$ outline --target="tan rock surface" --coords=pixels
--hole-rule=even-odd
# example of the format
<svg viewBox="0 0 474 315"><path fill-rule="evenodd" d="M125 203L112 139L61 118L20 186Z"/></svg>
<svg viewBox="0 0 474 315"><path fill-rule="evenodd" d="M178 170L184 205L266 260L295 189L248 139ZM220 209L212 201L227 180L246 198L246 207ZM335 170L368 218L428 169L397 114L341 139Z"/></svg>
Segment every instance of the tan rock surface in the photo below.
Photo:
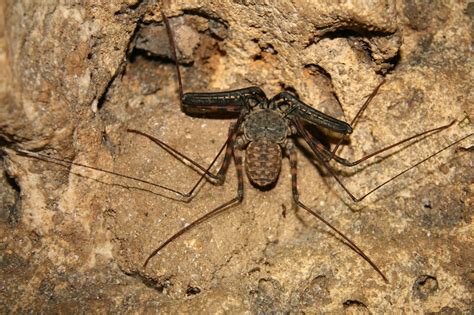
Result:
<svg viewBox="0 0 474 315"><path fill-rule="evenodd" d="M175 71L158 5L151 1L118 1L100 5L95 1L38 4L28 1L7 1L1 4L0 47L0 125L5 176L2 184L0 306L1 312L89 312L236 313L303 312L307 313L468 312L472 310L473 258L472 137L440 154L381 189L360 203L354 203L300 143L298 167L301 199L357 243L376 262L391 282L387 285L374 270L321 223L293 204L288 162L285 158L277 186L267 192L256 189L245 179L244 202L187 233L169 245L143 269L144 260L158 245L186 224L235 196L236 178L233 164L222 187L205 184L190 204L173 201L165 191L77 166L63 167L14 154L13 147L39 151L103 169L134 176L187 192L199 175L144 138L126 132L127 127L150 133L203 164L210 163L225 140L231 120L190 117L180 112ZM335 117L349 122L383 77L386 81L356 127L349 144L341 150L341 155L353 160L405 137L457 120L451 128L406 148L399 149L351 170L335 165L343 182L358 196L452 142L472 132L472 3L456 1L426 3L415 1L360 1L334 5L334 1L276 1L272 6L260 1L173 1L163 6L169 16L180 53L185 91L217 91L259 85L270 97L284 89L295 91L302 100Z"/></svg>

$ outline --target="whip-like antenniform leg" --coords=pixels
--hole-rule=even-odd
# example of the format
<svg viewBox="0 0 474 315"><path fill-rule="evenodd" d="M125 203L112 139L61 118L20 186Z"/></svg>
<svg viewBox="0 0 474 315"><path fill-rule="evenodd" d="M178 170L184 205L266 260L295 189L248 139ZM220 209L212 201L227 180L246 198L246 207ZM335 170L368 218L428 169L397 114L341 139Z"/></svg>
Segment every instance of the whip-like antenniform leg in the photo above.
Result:
<svg viewBox="0 0 474 315"><path fill-rule="evenodd" d="M144 268L146 268L150 260L157 254L167 245L177 238L193 228L209 219L241 202L243 199L243 167L242 156L241 152L239 148L234 147L232 151L234 158L237 174L238 185L236 197L226 202L200 217L191 223L174 234L170 237L151 253L147 258L144 264ZM233 142L231 145L234 146Z"/></svg>
<svg viewBox="0 0 474 315"><path fill-rule="evenodd" d="M292 192L293 198L296 204L325 224L332 230L338 234L346 242L348 246L358 254L372 266L377 273L388 283L388 279L386 277L372 260L351 240L336 228L332 225L320 215L300 201L297 182L297 153L293 147L290 152L290 163L292 183Z"/></svg>

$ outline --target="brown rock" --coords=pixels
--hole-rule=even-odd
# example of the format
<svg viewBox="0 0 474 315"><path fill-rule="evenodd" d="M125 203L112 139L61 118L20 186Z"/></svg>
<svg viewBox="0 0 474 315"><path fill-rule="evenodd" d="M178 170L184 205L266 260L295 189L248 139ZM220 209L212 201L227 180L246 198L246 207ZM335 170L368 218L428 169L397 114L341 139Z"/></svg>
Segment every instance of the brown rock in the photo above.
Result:
<svg viewBox="0 0 474 315"><path fill-rule="evenodd" d="M210 163L226 138L230 120L189 117L180 111L175 72L158 6L149 1L128 1L99 4L95 1L62 4L10 1L0 4L0 135L4 149L2 157L7 178L2 185L0 284L0 312L100 312L229 313L308 312L404 313L455 310L467 313L472 304L472 195L472 152L455 148L472 146L472 137L441 153L356 205L314 159L304 144L299 152L300 198L357 243L389 277L389 284L320 222L292 204L289 162L284 159L278 183L272 190L258 191L245 178L245 195L243 203L201 225L169 244L143 268L146 257L171 235L200 216L235 196L237 183L233 165L222 188L205 184L190 204L172 200L174 193L78 166L62 166L19 155L10 148L24 148L165 185L186 192L200 176L143 137L125 132L128 127L152 134L205 166ZM413 134L458 120L452 127L411 146L371 160L354 169L336 166L341 179L358 197L416 162L472 132L472 65L471 38L472 8L462 1L439 5L424 5L416 1L379 1L367 5L337 4L333 1L283 1L269 6L259 1L203 1L164 5L175 32L185 91L218 91L259 85L270 97L284 89L295 92L306 103L349 122L383 77L386 81L355 128L349 145L340 150L342 156L352 160Z"/></svg>

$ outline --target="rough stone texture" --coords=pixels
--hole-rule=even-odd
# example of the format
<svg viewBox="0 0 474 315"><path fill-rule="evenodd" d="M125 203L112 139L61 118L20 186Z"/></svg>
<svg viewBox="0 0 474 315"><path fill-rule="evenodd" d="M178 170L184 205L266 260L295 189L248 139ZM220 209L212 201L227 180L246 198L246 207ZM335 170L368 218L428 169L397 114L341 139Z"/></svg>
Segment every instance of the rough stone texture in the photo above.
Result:
<svg viewBox="0 0 474 315"><path fill-rule="evenodd" d="M361 246L391 280L389 284L322 224L292 203L288 163L285 159L277 187L262 193L246 181L244 202L173 241L143 269L145 258L165 239L194 219L235 196L236 177L232 166L223 187L204 185L190 204L170 200L172 193L79 166L65 167L14 154L14 146L153 181L186 192L200 176L143 137L125 132L127 127L150 133L203 164L210 163L226 138L229 120L190 117L180 112L175 71L157 3L134 0L118 2L77 1L55 2L8 1L0 3L0 116L0 133L4 149L4 177L2 181L0 305L0 312L93 312L234 313L303 312L366 313L413 312L469 313L473 307L473 248L472 152L458 149L472 147L472 137L447 150L394 181L356 205L314 159L307 146L301 144L298 164L301 199ZM352 169L336 166L343 182L359 197L373 187L448 144L472 132L472 3L461 1L430 2L409 0L336 3L332 1L277 1L269 6L260 1L168 1L164 6L176 34L186 91L215 91L258 85L270 96L284 89L296 92L302 100L340 119L350 120L383 77L386 81L358 124L342 156L354 159L415 133L458 120L451 128L406 148L397 150Z"/></svg>

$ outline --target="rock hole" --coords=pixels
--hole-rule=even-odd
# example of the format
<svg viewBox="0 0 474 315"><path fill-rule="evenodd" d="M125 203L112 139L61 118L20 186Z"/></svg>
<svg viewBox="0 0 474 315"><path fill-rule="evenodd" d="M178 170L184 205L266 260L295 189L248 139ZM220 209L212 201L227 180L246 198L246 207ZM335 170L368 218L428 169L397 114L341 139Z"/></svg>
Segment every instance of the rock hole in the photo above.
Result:
<svg viewBox="0 0 474 315"><path fill-rule="evenodd" d="M314 75L314 74L318 73L325 77L326 79L331 80L331 76L330 75L325 69L320 66L316 64L308 64L304 66L304 69L307 69L310 73Z"/></svg>
<svg viewBox="0 0 474 315"><path fill-rule="evenodd" d="M21 200L20 197L21 189L17 182L15 178L10 175L6 170L3 170L1 175L0 182L2 182L0 190L0 200L3 205L0 210L0 219L5 222L6 222L12 227L16 226L20 219L20 210L21 206L20 204ZM0 153L0 162L3 162L4 156Z"/></svg>
<svg viewBox="0 0 474 315"><path fill-rule="evenodd" d="M10 186L12 188L18 193L22 192L21 191L21 189L14 177L10 176L7 172L4 172L6 179L7 182Z"/></svg>
<svg viewBox="0 0 474 315"><path fill-rule="evenodd" d="M423 206L423 208L428 209L432 209L432 207L431 200L427 198L425 198L422 200Z"/></svg>
<svg viewBox="0 0 474 315"><path fill-rule="evenodd" d="M256 266L258 267L255 267L251 268L248 272L249 275L256 272L260 272L261 271L260 267Z"/></svg>
<svg viewBox="0 0 474 315"><path fill-rule="evenodd" d="M385 60L385 63L390 64L392 67L387 72L393 71L397 66L401 60L400 51L399 49L396 54L396 55L389 59Z"/></svg>
<svg viewBox="0 0 474 315"><path fill-rule="evenodd" d="M343 306L345 311L345 313L364 314L369 314L369 312L367 306L363 303L357 300L354 300L350 299L343 302Z"/></svg>
<svg viewBox="0 0 474 315"><path fill-rule="evenodd" d="M261 47L261 51L264 52L268 53L272 55L275 55L279 53L275 50L275 48L270 44L268 42L265 46Z"/></svg>
<svg viewBox="0 0 474 315"><path fill-rule="evenodd" d="M298 98L299 98L299 95L297 91L293 86L287 85L283 82L279 82L280 86L283 91L288 92L292 94Z"/></svg>
<svg viewBox="0 0 474 315"><path fill-rule="evenodd" d="M186 293L187 296L190 296L199 294L201 291L202 290L198 287L191 287L191 286L187 288Z"/></svg>
<svg viewBox="0 0 474 315"><path fill-rule="evenodd" d="M415 281L413 287L413 292L415 296L421 299L426 299L431 295L438 290L439 286L436 277L428 275L420 275Z"/></svg>
<svg viewBox="0 0 474 315"><path fill-rule="evenodd" d="M331 39L342 38L349 38L361 36L360 32L356 30L355 26L354 29L346 28L342 29L330 30L324 34L321 38L327 38Z"/></svg>
<svg viewBox="0 0 474 315"><path fill-rule="evenodd" d="M264 59L265 55L277 55L278 53L278 51L274 48L272 44L268 43L264 44L260 44L258 39L253 38L252 41L259 44L260 49L260 53L256 54L253 58L254 61Z"/></svg>

